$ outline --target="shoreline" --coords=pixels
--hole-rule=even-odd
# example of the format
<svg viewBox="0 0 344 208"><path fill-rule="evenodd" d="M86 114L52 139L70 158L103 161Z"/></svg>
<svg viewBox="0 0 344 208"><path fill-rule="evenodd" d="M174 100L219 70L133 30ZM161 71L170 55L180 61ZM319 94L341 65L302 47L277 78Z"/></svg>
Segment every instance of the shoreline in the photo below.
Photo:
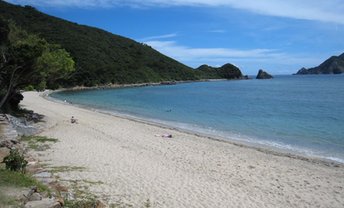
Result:
<svg viewBox="0 0 344 208"><path fill-rule="evenodd" d="M188 133L175 129L158 126L144 122L93 111L68 104L53 101L41 97L35 92L24 93L23 106L45 115L45 130L40 134L60 140L46 153L37 155L41 161L49 166L70 166L85 167L85 171L81 172L76 171L57 173L59 178L65 181L101 181L101 183L92 185L89 189L108 202L122 202L136 207L141 206L148 198L155 207L225 207L229 205L233 207L297 207L302 206L341 207L344 203L343 191L344 185L344 167L317 160L277 154L255 148L251 148L243 145ZM80 121L75 125L70 123L70 115L75 115ZM157 136L166 133L171 133L174 138L164 138Z"/></svg>
<svg viewBox="0 0 344 208"><path fill-rule="evenodd" d="M306 161L314 163L321 163L328 166L340 166L344 167L344 162L340 162L338 158L333 159L329 159L324 156L318 155L308 155L305 153L300 152L296 150L285 149L266 144L261 144L257 142L252 141L248 141L222 136L217 136L213 134L202 133L195 130L178 127L168 123L163 123L163 121L141 117L123 113L119 112L113 112L100 109L93 108L86 105L77 104L65 103L61 100L51 97L50 95L57 92L64 91L72 91L106 89L117 89L131 87L136 87L155 86L164 85L157 83L152 85L145 83L141 85L132 84L134 85L119 85L113 86L109 88L96 87L76 89L48 90L50 91L47 93L43 93L42 97L48 100L59 103L71 105L80 108L86 109L91 111L108 115L137 122L171 130L179 131L180 132L194 135L195 136L201 137L220 142L228 143L234 145L241 147L253 149L264 153L279 156L292 158ZM206 80L209 81L224 81L222 80ZM180 82L183 83L189 83L187 82Z"/></svg>
<svg viewBox="0 0 344 208"><path fill-rule="evenodd" d="M238 79L207 79L193 80L173 81L150 82L146 83L126 84L112 84L102 85L90 87L83 86L79 86L68 88L63 88L56 90L48 90L53 92L50 93L56 92L63 91L74 91L93 90L109 89L126 88L139 87L154 86L173 85L186 83L203 82L209 82L228 81L232 81L249 80L253 78L243 78L245 77Z"/></svg>

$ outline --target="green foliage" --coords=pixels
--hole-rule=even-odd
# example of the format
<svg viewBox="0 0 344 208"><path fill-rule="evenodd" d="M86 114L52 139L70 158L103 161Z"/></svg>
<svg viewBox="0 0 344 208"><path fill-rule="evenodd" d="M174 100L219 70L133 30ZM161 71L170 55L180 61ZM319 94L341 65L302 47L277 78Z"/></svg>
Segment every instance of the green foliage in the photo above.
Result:
<svg viewBox="0 0 344 208"><path fill-rule="evenodd" d="M37 186L38 190L41 192L49 192L49 190L47 186L36 180L36 179L29 175L21 173L22 172L15 172L8 170L4 169L0 169L0 187L6 186L19 187L28 187Z"/></svg>
<svg viewBox="0 0 344 208"><path fill-rule="evenodd" d="M54 173L63 172L78 171L80 172L85 170L86 169L85 167L73 166L53 166L55 167L50 167L50 168L49 172Z"/></svg>
<svg viewBox="0 0 344 208"><path fill-rule="evenodd" d="M240 70L235 66L231 64L226 64L224 65L218 69L218 74L222 77L226 79L237 79L242 77L242 74Z"/></svg>
<svg viewBox="0 0 344 208"><path fill-rule="evenodd" d="M239 68L231 64L226 64L218 68L209 66L207 65L203 65L196 69L196 72L199 78L204 79L239 79L243 76Z"/></svg>
<svg viewBox="0 0 344 208"><path fill-rule="evenodd" d="M20 140L28 143L29 148L38 151L43 151L50 148L49 144L45 144L48 143L55 143L59 140L53 138L49 138L44 136L22 136Z"/></svg>
<svg viewBox="0 0 344 208"><path fill-rule="evenodd" d="M149 46L121 36L112 34L103 30L74 23L44 14L31 7L25 7L17 6L1 1L0 2L0 17L9 20L13 20L16 24L32 34L37 34L52 44L57 44L66 50L64 51L49 50L51 54L43 54L37 63L40 69L45 69L48 64L51 70L58 66L64 66L65 71L60 74L59 70L53 70L61 75L65 72L70 76L58 77L58 80L46 78L47 87L57 87L61 86L66 87L78 85L91 86L97 85L112 84L139 83L169 81L194 80L203 79L219 79L223 78L228 79L238 78L241 73L237 72L235 66L227 66L221 69L209 67L208 69L200 70L195 70L164 55L153 49ZM76 71L68 74L70 66L75 64ZM65 57L62 62L58 57ZM70 53L70 56L66 55L65 51ZM71 62L72 57L75 63Z"/></svg>
<svg viewBox="0 0 344 208"><path fill-rule="evenodd" d="M25 87L24 90L27 91L33 91L35 89L33 85L29 85Z"/></svg>
<svg viewBox="0 0 344 208"><path fill-rule="evenodd" d="M8 39L8 36L10 29L8 26L8 23L2 19L0 17L0 46L4 45ZM2 56L1 58L3 58Z"/></svg>
<svg viewBox="0 0 344 208"><path fill-rule="evenodd" d="M46 142L54 142L54 143L58 141L58 139L46 137L47 136L22 136L20 140L22 141L35 142L45 143Z"/></svg>
<svg viewBox="0 0 344 208"><path fill-rule="evenodd" d="M25 159L23 154L20 154L18 150L16 149L11 149L10 154L11 155L6 156L3 161L5 163L6 167L6 169L13 171L18 171L25 172L25 168L28 162Z"/></svg>
<svg viewBox="0 0 344 208"><path fill-rule="evenodd" d="M52 47L45 51L44 51L42 55L37 59L36 64L35 66L40 73L41 78L43 81L41 83L45 81L50 88L56 88L54 85L55 81L56 81L63 78L75 70L74 66L75 64L72 58L68 52L64 49L63 49ZM41 85L40 88L44 88L46 87Z"/></svg>
<svg viewBox="0 0 344 208"><path fill-rule="evenodd" d="M74 61L66 50L60 48L60 46L54 44L50 44L45 40L35 35L29 34L10 21L6 25L0 16L0 32L5 31L3 36L8 38L6 39L1 46L1 52L0 67L1 71L0 76L0 106L1 110L8 109L17 109L20 99L15 100L11 103L11 99L15 98L18 90L30 85L39 90L43 90L47 87L55 88L59 86L59 80L65 77L74 71ZM8 27L10 32L6 33L6 32Z"/></svg>
<svg viewBox="0 0 344 208"><path fill-rule="evenodd" d="M30 7L25 7L15 6L4 2L0 2L0 14L6 19L12 19L22 28L33 34L38 34L50 43L58 44L69 52L75 61L76 72L62 83L66 86L84 85L89 86L100 84L117 83L131 83L154 82L173 80L193 80L198 79L192 69L162 54L148 46L134 41L130 39L107 32L96 28L80 25L47 15L40 12Z"/></svg>
<svg viewBox="0 0 344 208"><path fill-rule="evenodd" d="M46 89L47 85L45 80L42 80L39 84L35 85L35 89L39 91L42 91Z"/></svg>

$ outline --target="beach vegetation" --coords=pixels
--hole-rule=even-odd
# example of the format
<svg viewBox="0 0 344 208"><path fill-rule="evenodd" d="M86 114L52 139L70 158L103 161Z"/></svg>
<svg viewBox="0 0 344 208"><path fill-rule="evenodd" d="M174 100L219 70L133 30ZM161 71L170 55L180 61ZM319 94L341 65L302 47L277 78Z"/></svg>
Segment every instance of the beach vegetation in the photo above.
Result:
<svg viewBox="0 0 344 208"><path fill-rule="evenodd" d="M23 89L26 91L34 91L35 90L34 86L30 84L30 85L27 86Z"/></svg>
<svg viewBox="0 0 344 208"><path fill-rule="evenodd" d="M58 140L54 138L49 138L45 136L23 136L19 139L22 141L27 142L29 148L38 151L43 151L50 148L49 144L46 143L54 143L58 142Z"/></svg>
<svg viewBox="0 0 344 208"><path fill-rule="evenodd" d="M40 193L41 192L45 192L49 193L50 191L48 187L42 183L38 181L33 177L31 175L25 174L21 172L15 172L8 170L4 168L0 168L0 187L29 187L36 186Z"/></svg>
<svg viewBox="0 0 344 208"><path fill-rule="evenodd" d="M85 180L81 180L85 183L87 183L91 185L98 185L105 184L101 181L97 181Z"/></svg>
<svg viewBox="0 0 344 208"><path fill-rule="evenodd" d="M23 189L25 189L33 187L37 187L37 190L42 193L46 193L48 196L51 195L51 191L47 186L40 182L30 175L5 169L4 167L0 167L0 207L23 207L22 203L23 203L20 199L24 196L22 195Z"/></svg>
<svg viewBox="0 0 344 208"><path fill-rule="evenodd" d="M52 166L54 167L49 167L50 170L48 171L52 173L64 172L79 171L83 171L87 169L85 167L75 166Z"/></svg>
<svg viewBox="0 0 344 208"><path fill-rule="evenodd" d="M19 152L18 149L11 149L9 155L5 157L3 161L5 164L6 169L13 171L19 171L24 173L25 171L26 166L28 162L25 160L24 155Z"/></svg>

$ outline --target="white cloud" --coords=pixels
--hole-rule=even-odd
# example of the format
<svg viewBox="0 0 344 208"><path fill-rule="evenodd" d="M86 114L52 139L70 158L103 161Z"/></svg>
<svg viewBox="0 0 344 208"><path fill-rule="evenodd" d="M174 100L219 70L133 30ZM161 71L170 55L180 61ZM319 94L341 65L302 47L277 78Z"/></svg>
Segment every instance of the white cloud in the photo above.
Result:
<svg viewBox="0 0 344 208"><path fill-rule="evenodd" d="M137 41L144 42L157 39L166 39L174 37L178 36L177 35L177 33L169 33L171 34L167 34L155 36L146 37L141 39L137 39L139 40Z"/></svg>
<svg viewBox="0 0 344 208"><path fill-rule="evenodd" d="M256 73L256 70L260 68L271 68L277 73L286 73L286 71L290 74L295 72L303 66L314 66L319 64L319 57L311 57L301 54L295 54L291 55L274 49L264 49L260 48L243 50L239 49L223 48L195 48L181 45L174 41L169 41L153 40L145 42L145 43L151 46L158 51L192 67L197 67L203 64L206 64L214 66L220 66L226 63L231 63L236 65L240 68L244 70L244 73L252 74Z"/></svg>
<svg viewBox="0 0 344 208"><path fill-rule="evenodd" d="M253 59L266 58L271 58L281 55L276 50L266 49L254 49L244 50L224 48L195 48L179 45L174 41L167 41L154 40L145 42L146 44L151 46L162 53L174 58L180 61L185 63L206 61L213 62L216 60L226 61L224 63L228 62L233 59L249 58Z"/></svg>
<svg viewBox="0 0 344 208"><path fill-rule="evenodd" d="M211 7L229 7L248 11L259 14L273 16L320 21L344 24L344 7L343 0L266 0L219 0L48 0L6 0L9 2L20 4L28 4L42 6L60 6L83 7L102 7L125 6L139 7L166 6L188 6Z"/></svg>
<svg viewBox="0 0 344 208"><path fill-rule="evenodd" d="M226 30L220 29L214 29L216 30L211 30L207 32L214 33L226 33Z"/></svg>
<svg viewBox="0 0 344 208"><path fill-rule="evenodd" d="M216 58L222 57L223 58L237 58L254 57L256 58L261 57L265 57L268 53L270 56L277 55L276 50L266 49L259 49L241 50L237 49L219 48L193 48L185 46L179 45L174 41L167 41L153 40L145 42L145 43L151 46L157 50L165 54L178 58L185 58L189 59L202 58L206 57L211 59L211 57Z"/></svg>

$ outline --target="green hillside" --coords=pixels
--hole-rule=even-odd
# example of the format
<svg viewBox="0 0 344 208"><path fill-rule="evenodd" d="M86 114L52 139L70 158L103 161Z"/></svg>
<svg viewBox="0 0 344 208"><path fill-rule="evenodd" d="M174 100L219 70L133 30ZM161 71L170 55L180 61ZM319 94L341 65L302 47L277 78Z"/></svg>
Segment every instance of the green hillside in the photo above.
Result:
<svg viewBox="0 0 344 208"><path fill-rule="evenodd" d="M49 42L58 44L71 53L76 63L77 71L70 82L71 85L80 84L89 85L113 83L124 83L155 82L165 80L192 80L196 79L192 69L160 53L146 45L138 43L130 39L109 33L103 30L70 22L41 13L34 8L27 6L23 7L10 4L0 0L0 15L5 19L11 19L19 26L31 33L38 34Z"/></svg>
<svg viewBox="0 0 344 208"><path fill-rule="evenodd" d="M223 73L213 72L199 70L195 70L164 55L153 49L149 46L121 36L112 34L103 30L97 28L81 25L48 15L41 12L30 6L23 7L10 4L0 0L0 16L4 19L14 21L16 25L33 34L37 34L42 38L53 44L58 44L71 54L76 64L76 70L69 79L62 83L65 86L83 85L88 86L101 85L113 83L123 84L124 83L138 83L168 81L177 80L192 80L214 78L233 78L227 74L231 72L231 68L227 73Z"/></svg>
<svg viewBox="0 0 344 208"><path fill-rule="evenodd" d="M248 77L243 77L243 76L239 68L233 65L228 63L220 67L213 67L206 65L202 65L195 70L197 77L201 78L202 79L245 79Z"/></svg>
<svg viewBox="0 0 344 208"><path fill-rule="evenodd" d="M344 53L338 56L333 56L329 58L319 65L319 66L307 69L305 68L300 69L296 74L297 75L317 74L339 74L344 73Z"/></svg>

